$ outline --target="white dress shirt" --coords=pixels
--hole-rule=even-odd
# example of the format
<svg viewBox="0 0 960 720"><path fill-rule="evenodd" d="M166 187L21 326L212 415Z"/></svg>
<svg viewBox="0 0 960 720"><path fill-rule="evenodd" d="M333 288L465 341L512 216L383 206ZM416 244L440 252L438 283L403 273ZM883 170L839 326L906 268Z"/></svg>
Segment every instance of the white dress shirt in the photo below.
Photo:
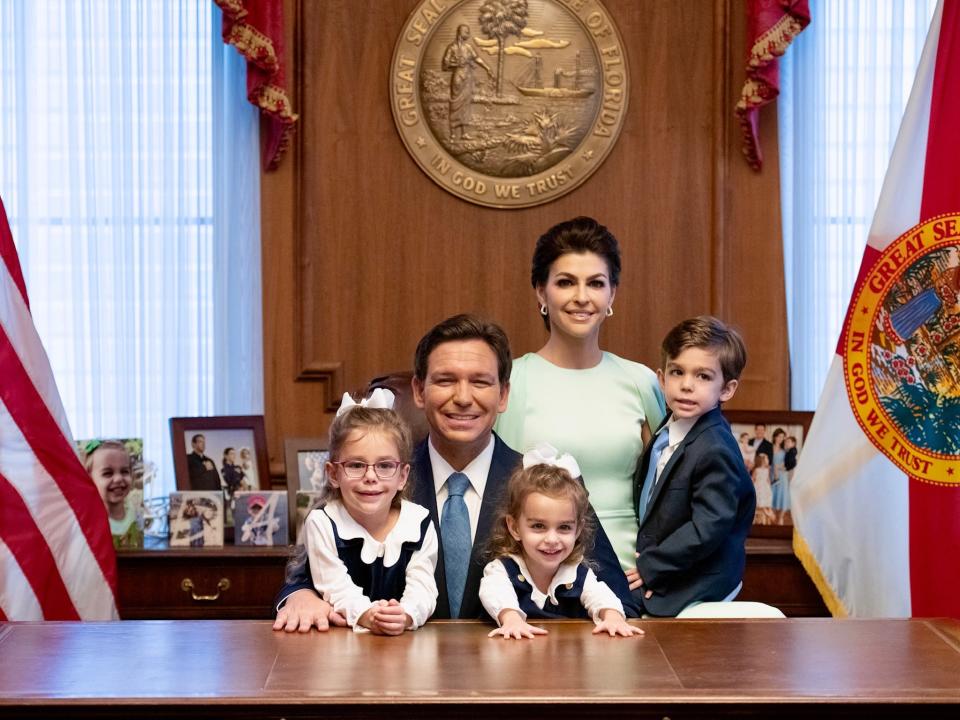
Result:
<svg viewBox="0 0 960 720"><path fill-rule="evenodd" d="M526 615L520 608L516 593L504 565L498 558L486 564L480 586L479 597L486 611L500 625L500 612L510 609L515 610L526 620ZM595 623L599 623L601 610L612 609L624 615L622 603L608 586L604 582L597 579L593 571L588 568L584 581L581 597L581 603ZM562 563L553 578L546 593L542 592L534 583L522 557L511 554L510 558L517 562L523 575L532 587L531 600L542 610L548 598L555 605L557 588L576 581L578 563Z"/></svg>
<svg viewBox="0 0 960 720"><path fill-rule="evenodd" d="M336 524L337 532L341 539L362 538L361 560L371 565L378 557L382 557L384 566L389 567L397 563L404 542L417 542L420 538L420 527L428 512L426 508L411 502L404 500L396 523L383 542L378 541L353 519L339 501L331 501L322 509L315 509L308 514L304 527L304 535L313 583L319 594L346 618L348 624L356 630L364 630L357 625L358 620L373 605L373 601L363 594L362 588L353 582L346 566L338 555L331 520ZM438 593L434 575L438 554L438 536L431 522L427 529L420 549L413 552L406 569L406 585L399 603L412 620L407 629L416 629L426 622L435 609Z"/></svg>
<svg viewBox="0 0 960 720"><path fill-rule="evenodd" d="M662 451L657 465L654 484L658 481L663 470L672 456L695 424L699 420L699 416L694 418L676 418L672 416L665 429L659 432L669 432L667 445Z"/></svg>
<svg viewBox="0 0 960 720"><path fill-rule="evenodd" d="M483 494L492 462L495 443L494 437L491 432L489 443L461 472L468 477L470 484L463 497L469 514L471 533L471 541L475 540ZM447 479L456 471L438 452L430 439L427 444L432 467L438 515L442 523L443 506L448 496Z"/></svg>

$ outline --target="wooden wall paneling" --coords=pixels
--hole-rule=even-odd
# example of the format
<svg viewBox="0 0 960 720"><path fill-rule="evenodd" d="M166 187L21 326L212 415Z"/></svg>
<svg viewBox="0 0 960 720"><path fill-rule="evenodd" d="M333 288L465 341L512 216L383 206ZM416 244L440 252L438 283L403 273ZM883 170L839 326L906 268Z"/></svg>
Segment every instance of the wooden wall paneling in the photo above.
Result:
<svg viewBox="0 0 960 720"><path fill-rule="evenodd" d="M496 210L468 204L436 186L408 155L394 127L389 104L388 81L394 42L417 0L286 0L295 106L301 117L293 152L278 172L263 176L266 414L271 458L275 471L282 471L282 437L323 433L342 389L360 387L373 374L411 366L414 343L431 324L458 311L480 311L501 323L510 335L515 356L538 348L545 338L529 283L529 259L535 239L550 225L578 214L592 214L610 227L621 241L625 264L614 317L605 327L604 346L655 367L661 335L682 317L711 311L737 323L745 332L751 356L739 407L786 407L783 384L786 349L781 279L777 281L780 241L775 134L769 130L772 108L764 114L765 171L754 175L739 155L739 128L731 113L742 82L743 0L608 0L604 3L619 25L631 71L630 102L620 140L602 166L580 188L546 205L519 210Z"/></svg>
<svg viewBox="0 0 960 720"><path fill-rule="evenodd" d="M789 409L789 364L780 202L779 163L776 104L771 104L761 111L760 138L764 159L763 171L757 173L750 169L741 153L742 138L739 124L732 115L726 131L729 159L723 190L726 206L724 210L727 239L724 252L724 315L737 323L743 333L748 352L748 363L736 396L730 403L730 409ZM744 80L745 0L733 0L729 37L732 79L726 106L732 109L739 98Z"/></svg>

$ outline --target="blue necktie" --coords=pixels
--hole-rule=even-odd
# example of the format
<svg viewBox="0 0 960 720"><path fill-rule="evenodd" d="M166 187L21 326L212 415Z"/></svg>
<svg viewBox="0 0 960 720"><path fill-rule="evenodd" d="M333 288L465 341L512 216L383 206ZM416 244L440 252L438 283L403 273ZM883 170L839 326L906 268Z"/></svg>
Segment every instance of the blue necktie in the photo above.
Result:
<svg viewBox="0 0 960 720"><path fill-rule="evenodd" d="M638 513L640 523L643 522L652 490L655 484L656 470L663 451L667 445L669 437L669 431L665 429L655 437L650 455L648 468L641 491Z"/></svg>
<svg viewBox="0 0 960 720"><path fill-rule="evenodd" d="M454 472L447 480L448 496L443 506L440 526L444 557L444 566L451 619L459 617L472 547L470 520L466 504L463 496L470 483L469 479L464 473Z"/></svg>

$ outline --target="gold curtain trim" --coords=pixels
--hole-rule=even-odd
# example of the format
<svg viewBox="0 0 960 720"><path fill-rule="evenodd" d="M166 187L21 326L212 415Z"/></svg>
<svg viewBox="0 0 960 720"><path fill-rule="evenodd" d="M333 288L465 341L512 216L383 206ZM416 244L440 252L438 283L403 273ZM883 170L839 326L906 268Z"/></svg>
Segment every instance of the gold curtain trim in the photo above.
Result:
<svg viewBox="0 0 960 720"><path fill-rule="evenodd" d="M759 67L783 55L787 48L803 29L802 23L791 15L784 15L780 20L764 33L758 37L751 49L748 67Z"/></svg>
<svg viewBox="0 0 960 720"><path fill-rule="evenodd" d="M235 47L249 61L269 72L275 72L278 65L275 50L271 39L247 23L240 21L234 23L224 40Z"/></svg>
<svg viewBox="0 0 960 720"><path fill-rule="evenodd" d="M241 0L214 0L231 23L229 31L224 37L225 42L235 47L248 62L255 65L271 75L275 74L279 68L277 56L272 40L244 20L249 14ZM247 92L249 101L274 120L282 125L281 133L276 151L270 160L267 170L275 170L291 143L295 125L299 116L293 112L289 97L284 89L271 83L265 83Z"/></svg>
<svg viewBox="0 0 960 720"><path fill-rule="evenodd" d="M824 576L821 569L809 547L797 529L794 527L793 538L793 549L801 564L810 577L823 599L833 618L847 618L849 614L846 608Z"/></svg>

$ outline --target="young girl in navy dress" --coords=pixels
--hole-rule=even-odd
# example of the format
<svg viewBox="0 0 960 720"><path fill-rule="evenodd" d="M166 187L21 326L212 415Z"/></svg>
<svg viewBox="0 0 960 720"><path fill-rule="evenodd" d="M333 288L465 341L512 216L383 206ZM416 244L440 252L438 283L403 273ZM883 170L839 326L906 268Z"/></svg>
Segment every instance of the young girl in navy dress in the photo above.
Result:
<svg viewBox="0 0 960 720"><path fill-rule="evenodd" d="M325 491L325 505L310 512L305 522L304 535L313 583L320 594L356 631L365 629L381 635L398 635L421 626L434 611L438 593L434 575L438 551L438 538L426 508L403 499L407 493L412 445L409 429L392 409L392 392L380 390L357 406L347 394L330 429L330 461L325 465L328 479Z"/></svg>
<svg viewBox="0 0 960 720"><path fill-rule="evenodd" d="M523 464L511 477L507 490L506 508L491 534L490 550L495 559L486 565L480 587L480 599L486 611L500 626L488 635L520 639L548 633L545 629L528 624L527 618L592 618L596 625L593 632L626 637L643 634L642 630L627 624L621 602L613 592L584 562L584 551L592 543L594 531L587 521L589 504L585 488L578 479L580 472L574 459L568 453L557 457L557 451L546 443L523 455Z"/></svg>

